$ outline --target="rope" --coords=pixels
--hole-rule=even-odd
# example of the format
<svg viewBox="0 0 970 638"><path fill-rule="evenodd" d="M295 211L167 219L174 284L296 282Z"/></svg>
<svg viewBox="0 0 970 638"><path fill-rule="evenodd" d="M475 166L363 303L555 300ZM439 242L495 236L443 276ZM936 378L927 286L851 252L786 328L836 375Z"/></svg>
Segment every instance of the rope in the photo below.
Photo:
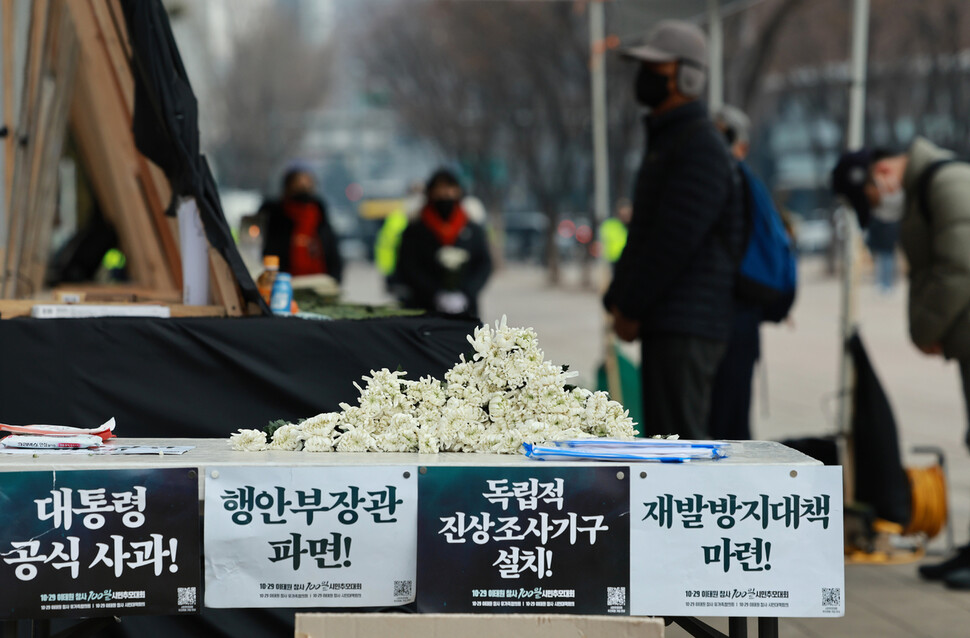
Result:
<svg viewBox="0 0 970 638"><path fill-rule="evenodd" d="M923 532L929 538L933 538L942 530L947 518L947 500L945 479L941 466L934 465L929 467L915 468L910 468L906 470L911 486L911 516L910 521L905 531L906 536Z"/></svg>

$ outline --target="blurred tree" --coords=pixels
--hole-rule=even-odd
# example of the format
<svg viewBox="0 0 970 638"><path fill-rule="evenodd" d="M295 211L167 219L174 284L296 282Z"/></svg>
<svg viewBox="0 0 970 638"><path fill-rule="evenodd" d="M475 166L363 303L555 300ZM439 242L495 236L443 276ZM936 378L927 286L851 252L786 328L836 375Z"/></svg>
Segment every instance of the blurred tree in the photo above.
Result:
<svg viewBox="0 0 970 638"><path fill-rule="evenodd" d="M281 166L296 153L308 127L308 115L322 104L328 92L331 76L329 44L311 44L304 36L305 30L301 29L299 11L282 11L276 3L267 3L248 23L235 25L232 61L214 95L213 113L220 123L219 134L213 142L213 154L218 164L220 183L230 187L263 189L276 187Z"/></svg>
<svg viewBox="0 0 970 638"><path fill-rule="evenodd" d="M413 132L434 142L445 156L458 162L466 172L475 193L493 214L502 208L510 186L521 186L547 218L547 261L551 283L559 280L559 259L554 235L562 213L591 210L592 169L588 24L584 14L570 3L521 2L477 3L434 0L418 4L402 2L388 6L376 20L361 50L373 82L384 86L390 102ZM637 117L632 99L611 101L612 132L615 188L625 188L628 183L626 158L638 135L616 130ZM624 85L632 82L632 73L612 63L609 71L622 76Z"/></svg>

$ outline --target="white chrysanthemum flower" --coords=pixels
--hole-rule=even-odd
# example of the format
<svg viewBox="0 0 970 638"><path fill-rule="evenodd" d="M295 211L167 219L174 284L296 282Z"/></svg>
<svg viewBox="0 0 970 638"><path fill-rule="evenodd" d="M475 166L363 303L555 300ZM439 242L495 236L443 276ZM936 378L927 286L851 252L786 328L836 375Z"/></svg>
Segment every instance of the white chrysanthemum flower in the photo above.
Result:
<svg viewBox="0 0 970 638"><path fill-rule="evenodd" d="M332 436L314 435L306 438L304 442L304 451L309 452L330 452L334 451L334 440Z"/></svg>
<svg viewBox="0 0 970 638"><path fill-rule="evenodd" d="M341 434L336 442L335 449L338 452L365 452L378 450L377 442L371 434L365 430L361 429L352 429Z"/></svg>
<svg viewBox="0 0 970 638"><path fill-rule="evenodd" d="M302 421L299 425L302 430L304 435L308 438L312 436L331 436L340 422L342 414L338 412L332 412L328 413L322 413Z"/></svg>
<svg viewBox="0 0 970 638"><path fill-rule="evenodd" d="M303 433L299 426L291 424L286 424L276 429L273 435L273 440L268 449L290 451L297 451L302 449L304 437Z"/></svg>
<svg viewBox="0 0 970 638"><path fill-rule="evenodd" d="M252 429L240 429L239 431L230 435L229 442L233 450L240 451L261 451L267 449L267 437L266 433L260 430Z"/></svg>

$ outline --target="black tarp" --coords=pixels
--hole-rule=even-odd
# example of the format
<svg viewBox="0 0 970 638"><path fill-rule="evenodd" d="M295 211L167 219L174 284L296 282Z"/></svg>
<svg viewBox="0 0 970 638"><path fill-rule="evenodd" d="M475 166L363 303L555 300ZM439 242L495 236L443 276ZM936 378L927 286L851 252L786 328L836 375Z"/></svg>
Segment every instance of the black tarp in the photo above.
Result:
<svg viewBox="0 0 970 638"><path fill-rule="evenodd" d="M358 392L351 383L373 369L402 367L414 379L427 374L440 378L470 347L465 337L478 325L474 320L429 316L348 321L319 321L294 318L258 317L231 319L15 319L0 321L0 421L13 424L48 423L92 427L113 416L117 421L116 434L123 437L226 437L237 428L260 428L276 418L292 420L338 409L339 402L355 403Z"/></svg>
<svg viewBox="0 0 970 638"><path fill-rule="evenodd" d="M164 171L172 188L173 198L168 213L173 214L179 197L194 197L208 241L226 260L240 288L245 301L257 304L265 315L269 312L238 252L222 210L217 190L206 159L200 154L198 119L198 106L171 30L166 11L160 0L120 0L132 50L131 63L135 86L133 126L136 148Z"/></svg>
<svg viewBox="0 0 970 638"><path fill-rule="evenodd" d="M860 336L856 333L850 339L848 344L856 375L853 403L852 431L854 436L855 500L872 506L877 516L904 525L909 523L911 511L911 493L909 481L902 464L896 422L887 396L870 361Z"/></svg>
<svg viewBox="0 0 970 638"><path fill-rule="evenodd" d="M856 377L852 400L853 466L854 497L856 502L870 507L876 516L906 526L911 517L911 487L901 460L897 426L891 405L865 349L862 338L856 333L846 342L853 361ZM839 465L836 436L787 439L783 443L829 465Z"/></svg>

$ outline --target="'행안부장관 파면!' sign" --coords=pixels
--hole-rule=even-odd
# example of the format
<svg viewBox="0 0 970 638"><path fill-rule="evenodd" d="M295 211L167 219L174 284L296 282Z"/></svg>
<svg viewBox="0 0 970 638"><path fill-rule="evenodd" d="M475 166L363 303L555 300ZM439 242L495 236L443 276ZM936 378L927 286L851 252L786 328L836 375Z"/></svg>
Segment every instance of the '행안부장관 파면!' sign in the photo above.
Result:
<svg viewBox="0 0 970 638"><path fill-rule="evenodd" d="M414 601L417 489L416 468L388 466L360 467L241 467L208 468L206 473L205 536L206 607L357 607L402 605Z"/></svg>

